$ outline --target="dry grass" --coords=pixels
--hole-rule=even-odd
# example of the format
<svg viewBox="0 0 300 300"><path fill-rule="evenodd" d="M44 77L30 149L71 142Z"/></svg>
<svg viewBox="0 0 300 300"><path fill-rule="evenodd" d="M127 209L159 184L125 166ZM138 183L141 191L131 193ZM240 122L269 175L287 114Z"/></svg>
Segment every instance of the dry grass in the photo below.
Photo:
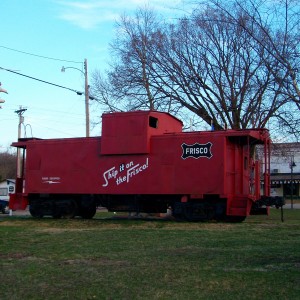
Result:
<svg viewBox="0 0 300 300"><path fill-rule="evenodd" d="M113 218L109 215L101 213L93 220L57 220L49 219L35 220L29 217L4 217L0 219L0 258L1 266L0 279L2 284L1 299L162 299L295 299L299 296L300 258L300 210L286 211L285 222L281 224L279 211L273 209L270 217L255 216L240 224L218 223L196 223L176 222L165 220L128 220Z"/></svg>

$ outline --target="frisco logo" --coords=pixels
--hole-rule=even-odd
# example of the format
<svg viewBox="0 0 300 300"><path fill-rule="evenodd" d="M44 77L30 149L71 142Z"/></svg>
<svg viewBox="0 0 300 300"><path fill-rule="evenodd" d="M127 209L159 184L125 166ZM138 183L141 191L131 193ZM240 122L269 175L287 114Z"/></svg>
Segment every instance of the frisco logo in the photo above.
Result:
<svg viewBox="0 0 300 300"><path fill-rule="evenodd" d="M184 143L181 145L182 149L182 159L187 159L185 158L191 157L197 159L201 157L205 157L209 159L212 157L211 148L212 144L213 143L209 142L205 144L202 144L196 143L192 145L188 145Z"/></svg>
<svg viewBox="0 0 300 300"><path fill-rule="evenodd" d="M144 164L136 164L132 161L126 164L121 164L118 168L114 166L103 173L103 178L105 182L105 183L101 185L104 187L108 186L110 181L114 180L117 185L119 185L123 183L129 183L132 178L139 175L141 173L148 169L149 165L149 158L146 158L146 160Z"/></svg>

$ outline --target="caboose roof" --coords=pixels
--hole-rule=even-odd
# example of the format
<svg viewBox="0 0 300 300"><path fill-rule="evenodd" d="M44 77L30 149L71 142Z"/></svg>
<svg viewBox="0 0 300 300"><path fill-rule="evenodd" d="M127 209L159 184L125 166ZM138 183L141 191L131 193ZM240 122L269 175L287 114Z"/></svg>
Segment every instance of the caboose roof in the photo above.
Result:
<svg viewBox="0 0 300 300"><path fill-rule="evenodd" d="M179 119L169 113L165 112L158 111L154 110L144 110L146 111L141 110L137 110L137 111L115 112L107 112L102 114L102 118L112 117L113 118L124 117L124 116L128 117L137 116L154 116L172 119L177 122L181 123L182 127L183 126L183 122Z"/></svg>
<svg viewBox="0 0 300 300"><path fill-rule="evenodd" d="M127 154L149 153L150 149L150 140L152 136L157 136L169 133L181 133L183 125L182 121L167 113L155 111L133 111L131 112L126 112L106 113L102 115L102 131L101 154L104 155Z"/></svg>

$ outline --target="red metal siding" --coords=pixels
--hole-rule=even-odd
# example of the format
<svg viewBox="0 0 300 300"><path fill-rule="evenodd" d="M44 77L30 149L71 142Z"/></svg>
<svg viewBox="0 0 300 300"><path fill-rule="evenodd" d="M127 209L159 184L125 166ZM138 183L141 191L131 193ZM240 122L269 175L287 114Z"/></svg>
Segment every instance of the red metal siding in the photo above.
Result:
<svg viewBox="0 0 300 300"><path fill-rule="evenodd" d="M152 136L151 141L151 153L140 155L122 155L102 156L98 155L98 149L101 143L101 138L37 141L28 142L27 151L26 192L31 193L64 193L127 194L189 194L193 195L216 194L223 196L234 193L243 194L240 186L241 178L241 168L237 153L236 146L228 146L225 133L210 133L171 134L160 136ZM183 158L183 143L190 146L198 143L201 146L211 142L210 152L212 156L189 157ZM226 147L235 150L226 151ZM233 156L236 156L232 165Z"/></svg>
<svg viewBox="0 0 300 300"><path fill-rule="evenodd" d="M176 118L168 114L151 111L139 111L137 112L127 112L108 114L104 114L102 117L102 134L101 153L102 155L131 154L144 154L150 152L150 140L151 136L165 134L163 133L178 132L182 132L182 122Z"/></svg>

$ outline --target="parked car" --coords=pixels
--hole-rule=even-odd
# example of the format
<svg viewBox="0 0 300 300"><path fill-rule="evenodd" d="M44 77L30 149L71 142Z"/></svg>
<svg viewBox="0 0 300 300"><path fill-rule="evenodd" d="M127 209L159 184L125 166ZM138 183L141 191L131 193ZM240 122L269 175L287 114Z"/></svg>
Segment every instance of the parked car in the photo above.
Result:
<svg viewBox="0 0 300 300"><path fill-rule="evenodd" d="M8 214L9 210L9 202L6 200L0 200L0 211L4 214Z"/></svg>

